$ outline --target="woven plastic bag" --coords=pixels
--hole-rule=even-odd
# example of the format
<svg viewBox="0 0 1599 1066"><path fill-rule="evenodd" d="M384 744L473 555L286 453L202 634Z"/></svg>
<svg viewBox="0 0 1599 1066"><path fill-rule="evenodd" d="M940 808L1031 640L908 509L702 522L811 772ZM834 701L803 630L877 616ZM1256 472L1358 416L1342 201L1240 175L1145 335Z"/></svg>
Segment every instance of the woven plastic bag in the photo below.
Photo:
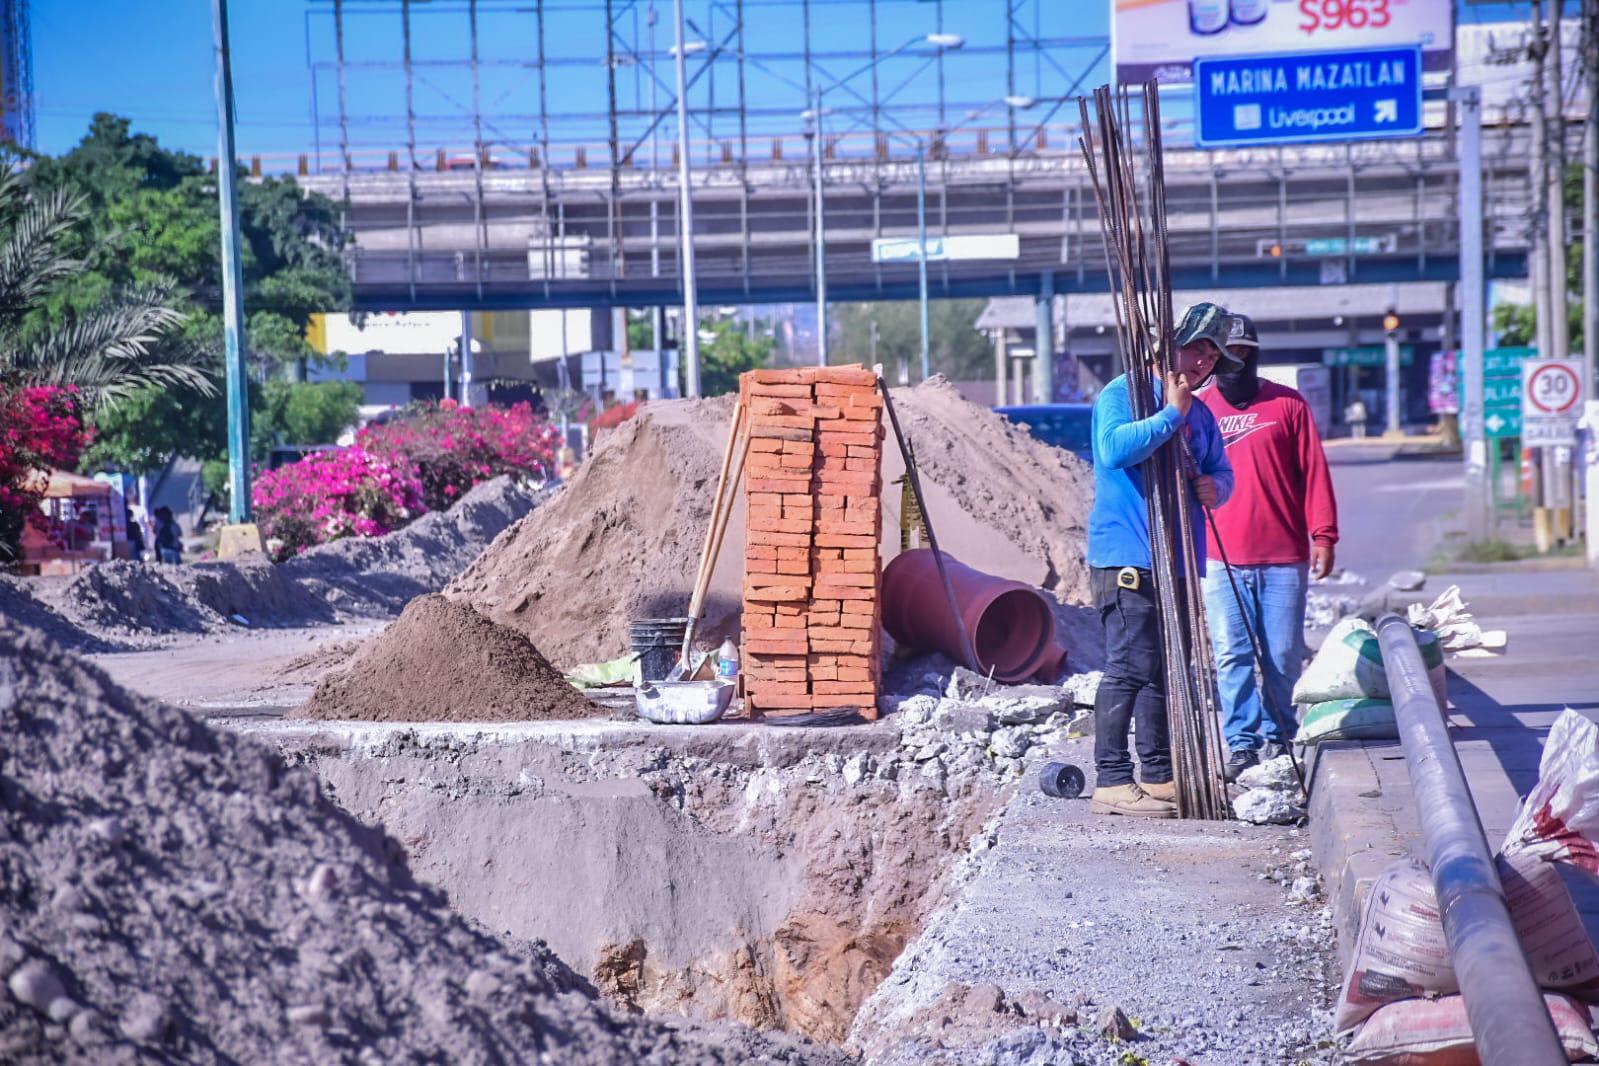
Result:
<svg viewBox="0 0 1599 1066"><path fill-rule="evenodd" d="M1370 624L1360 618L1347 618L1335 625L1295 685L1292 696L1293 702L1302 706L1347 699L1389 699L1390 692L1377 634ZM1437 634L1420 629L1416 635L1422 658L1441 708L1447 705L1443 657Z"/></svg>

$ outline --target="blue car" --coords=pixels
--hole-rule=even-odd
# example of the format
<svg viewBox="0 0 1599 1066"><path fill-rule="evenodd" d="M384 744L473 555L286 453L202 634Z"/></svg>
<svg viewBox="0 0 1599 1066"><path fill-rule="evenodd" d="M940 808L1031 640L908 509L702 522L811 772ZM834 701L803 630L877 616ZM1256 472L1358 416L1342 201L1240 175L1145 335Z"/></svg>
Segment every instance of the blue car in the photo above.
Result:
<svg viewBox="0 0 1599 1066"><path fill-rule="evenodd" d="M1069 451L1087 462L1092 462L1092 405L1087 403L1058 403L996 407L996 412L1027 428L1036 439Z"/></svg>

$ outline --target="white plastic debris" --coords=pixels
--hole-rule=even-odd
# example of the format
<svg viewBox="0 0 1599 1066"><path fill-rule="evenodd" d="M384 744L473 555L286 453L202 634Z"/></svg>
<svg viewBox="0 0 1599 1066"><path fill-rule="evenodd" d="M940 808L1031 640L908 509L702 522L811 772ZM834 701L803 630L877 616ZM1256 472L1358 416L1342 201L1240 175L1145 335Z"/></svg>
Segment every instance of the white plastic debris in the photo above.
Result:
<svg viewBox="0 0 1599 1066"><path fill-rule="evenodd" d="M1484 633L1463 600L1458 585L1452 585L1427 606L1413 604L1408 609L1408 621L1416 628L1430 630L1436 633L1444 650L1450 652L1484 646Z"/></svg>

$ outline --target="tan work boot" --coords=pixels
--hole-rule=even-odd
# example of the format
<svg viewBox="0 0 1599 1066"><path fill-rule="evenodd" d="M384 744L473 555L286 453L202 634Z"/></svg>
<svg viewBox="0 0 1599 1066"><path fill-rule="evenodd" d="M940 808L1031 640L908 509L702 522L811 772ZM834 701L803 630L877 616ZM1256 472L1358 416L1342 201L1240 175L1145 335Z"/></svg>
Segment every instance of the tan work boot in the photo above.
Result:
<svg viewBox="0 0 1599 1066"><path fill-rule="evenodd" d="M1172 804L1176 804L1176 791L1174 781L1154 783L1145 781L1140 783L1140 788L1149 798Z"/></svg>
<svg viewBox="0 0 1599 1066"><path fill-rule="evenodd" d="M1158 818L1174 818L1177 810L1173 804L1150 797L1136 783L1118 786L1095 788L1091 803L1091 812L1098 814Z"/></svg>

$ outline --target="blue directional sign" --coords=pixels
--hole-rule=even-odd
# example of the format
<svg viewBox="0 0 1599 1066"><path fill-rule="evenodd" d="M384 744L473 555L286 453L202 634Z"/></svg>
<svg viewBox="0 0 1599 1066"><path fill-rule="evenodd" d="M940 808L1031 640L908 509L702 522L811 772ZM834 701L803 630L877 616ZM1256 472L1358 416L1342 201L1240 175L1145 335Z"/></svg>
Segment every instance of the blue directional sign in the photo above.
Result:
<svg viewBox="0 0 1599 1066"><path fill-rule="evenodd" d="M1422 131L1421 48L1407 47L1294 54L1197 58L1194 62L1196 141L1202 148L1414 136Z"/></svg>

